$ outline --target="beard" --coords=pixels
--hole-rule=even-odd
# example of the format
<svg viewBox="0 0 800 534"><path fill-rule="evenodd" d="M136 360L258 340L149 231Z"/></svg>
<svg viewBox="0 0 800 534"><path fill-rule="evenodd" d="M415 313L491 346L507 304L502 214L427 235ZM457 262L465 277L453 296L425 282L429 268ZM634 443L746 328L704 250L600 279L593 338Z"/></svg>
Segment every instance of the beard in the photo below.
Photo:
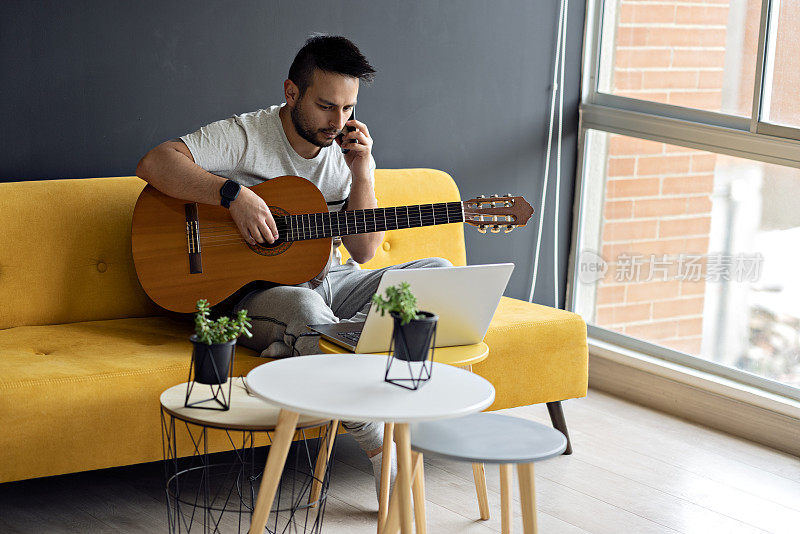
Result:
<svg viewBox="0 0 800 534"><path fill-rule="evenodd" d="M290 117L293 125L298 134L304 139L315 146L324 147L330 146L335 140L325 138L319 139L319 132L332 133L339 133L334 131L315 128L311 121L302 110L302 97L290 111Z"/></svg>

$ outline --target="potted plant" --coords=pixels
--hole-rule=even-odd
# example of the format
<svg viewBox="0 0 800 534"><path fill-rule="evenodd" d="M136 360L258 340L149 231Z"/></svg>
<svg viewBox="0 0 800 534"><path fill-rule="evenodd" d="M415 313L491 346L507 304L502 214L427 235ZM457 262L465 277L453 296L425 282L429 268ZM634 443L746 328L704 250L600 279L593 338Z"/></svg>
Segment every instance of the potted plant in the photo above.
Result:
<svg viewBox="0 0 800 534"><path fill-rule="evenodd" d="M407 282L385 288L385 298L376 293L372 298L372 302L380 310L382 317L387 311L392 316L394 323L392 346L390 357L387 363L385 380L405 387L404 382L410 381L413 385L408 389L416 389L429 378L432 370L430 363L432 341L435 339L436 326L438 321L438 316L430 312L418 310L416 300ZM389 373L393 358L408 362L408 377L389 379ZM421 364L417 370L412 368L411 362Z"/></svg>
<svg viewBox="0 0 800 534"><path fill-rule="evenodd" d="M247 317L247 310L241 310L234 319L227 317L221 317L216 320L210 320L210 307L206 299L197 300L197 312L195 316L195 334L190 337L194 347L193 353L194 381L203 384L222 384L227 381L233 358L236 341L240 335L253 336L248 328L252 326Z"/></svg>

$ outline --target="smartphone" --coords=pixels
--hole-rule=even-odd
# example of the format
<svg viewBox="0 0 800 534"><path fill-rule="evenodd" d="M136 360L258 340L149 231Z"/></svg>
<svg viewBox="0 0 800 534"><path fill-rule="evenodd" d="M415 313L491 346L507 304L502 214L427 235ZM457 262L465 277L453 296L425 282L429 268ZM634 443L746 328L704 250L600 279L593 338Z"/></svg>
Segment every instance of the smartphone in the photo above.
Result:
<svg viewBox="0 0 800 534"><path fill-rule="evenodd" d="M354 106L350 117L347 121L355 119L355 108ZM351 126L346 126L346 130L349 132L355 131L356 129L355 127ZM341 150L343 154L349 153L349 149L343 148ZM338 137L341 139L344 137L344 133L340 133Z"/></svg>

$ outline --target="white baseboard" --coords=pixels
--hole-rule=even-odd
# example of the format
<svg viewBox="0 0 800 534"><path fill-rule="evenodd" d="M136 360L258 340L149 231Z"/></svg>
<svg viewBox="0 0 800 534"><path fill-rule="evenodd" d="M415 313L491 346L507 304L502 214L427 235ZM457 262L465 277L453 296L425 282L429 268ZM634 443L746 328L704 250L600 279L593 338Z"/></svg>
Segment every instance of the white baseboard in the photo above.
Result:
<svg viewBox="0 0 800 534"><path fill-rule="evenodd" d="M676 364L634 352L605 342L589 338L589 387L719 430L795 455L800 457L800 402L769 393L722 378Z"/></svg>

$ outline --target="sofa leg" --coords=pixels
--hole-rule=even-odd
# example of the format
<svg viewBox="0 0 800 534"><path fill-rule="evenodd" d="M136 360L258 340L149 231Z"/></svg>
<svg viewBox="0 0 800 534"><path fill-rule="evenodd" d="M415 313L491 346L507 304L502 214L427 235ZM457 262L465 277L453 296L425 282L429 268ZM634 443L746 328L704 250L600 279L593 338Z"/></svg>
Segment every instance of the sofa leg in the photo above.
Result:
<svg viewBox="0 0 800 534"><path fill-rule="evenodd" d="M567 439L567 446L563 454L566 455L571 455L572 453L571 443L568 432L561 403L560 401L546 403L553 427L563 433Z"/></svg>

